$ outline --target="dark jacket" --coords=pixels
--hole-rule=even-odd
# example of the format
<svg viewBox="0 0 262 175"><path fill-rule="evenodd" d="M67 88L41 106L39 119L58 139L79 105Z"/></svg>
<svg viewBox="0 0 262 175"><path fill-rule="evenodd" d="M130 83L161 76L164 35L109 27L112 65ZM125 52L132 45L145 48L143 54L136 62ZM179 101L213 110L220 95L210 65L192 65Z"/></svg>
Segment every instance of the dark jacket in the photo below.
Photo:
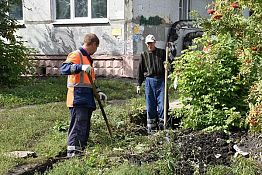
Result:
<svg viewBox="0 0 262 175"><path fill-rule="evenodd" d="M163 62L165 61L166 57L166 52L164 49L156 48L153 52L147 51L146 51L142 53L139 61L138 72L137 85L140 86L143 82L146 76L147 77L160 77L158 78L164 77L165 73L164 65ZM169 61L170 63L170 60Z"/></svg>

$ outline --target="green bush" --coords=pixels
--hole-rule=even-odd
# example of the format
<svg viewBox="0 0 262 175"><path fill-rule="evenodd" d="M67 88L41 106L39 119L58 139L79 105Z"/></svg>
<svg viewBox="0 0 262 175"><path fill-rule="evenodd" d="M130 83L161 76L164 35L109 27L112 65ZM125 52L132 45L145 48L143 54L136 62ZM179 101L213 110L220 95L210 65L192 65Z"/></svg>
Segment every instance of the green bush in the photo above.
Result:
<svg viewBox="0 0 262 175"><path fill-rule="evenodd" d="M250 110L247 118L246 121L250 128L250 131L253 132L262 132L262 81L260 80L256 82L255 81L253 86L251 86L250 91L248 98L248 99Z"/></svg>
<svg viewBox="0 0 262 175"><path fill-rule="evenodd" d="M8 2L5 0L0 2L0 17L1 15L0 22L0 53L1 57L0 62L0 86L5 85L10 86L14 85L20 81L21 79L21 75L25 74L30 68L32 64L29 60L29 56L32 51L32 50L24 46L24 42L20 38L15 35L15 31L16 31L18 27L17 25L17 21L13 19L7 15L9 11L10 5L11 5L16 2L14 0L8 1Z"/></svg>
<svg viewBox="0 0 262 175"><path fill-rule="evenodd" d="M183 55L176 59L174 69L175 69L173 77L179 76L179 90L183 103L191 108L185 115L183 122L184 127L196 129L223 129L230 130L245 127L244 122L249 110L248 98L249 90L253 83L261 78L261 66L262 42L260 35L262 32L262 26L259 18L262 16L261 3L250 3L247 1L238 1L237 5L233 5L234 1L225 1L219 0L210 5L209 9L214 10L210 19L199 18L197 21L199 26L203 27L204 33L202 38L194 39L198 48L204 47L208 51L197 50L193 47L185 51ZM250 17L245 17L242 12L246 7L254 11Z"/></svg>

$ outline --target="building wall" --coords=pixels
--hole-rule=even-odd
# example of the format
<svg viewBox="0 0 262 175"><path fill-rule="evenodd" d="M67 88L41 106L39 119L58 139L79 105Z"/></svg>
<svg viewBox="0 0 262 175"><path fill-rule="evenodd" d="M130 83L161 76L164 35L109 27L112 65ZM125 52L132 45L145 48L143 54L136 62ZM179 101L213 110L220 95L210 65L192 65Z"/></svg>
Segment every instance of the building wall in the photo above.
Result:
<svg viewBox="0 0 262 175"><path fill-rule="evenodd" d="M53 16L54 4L54 0L45 1L39 0L29 0L24 2L24 28L22 28L18 31L18 35L22 36L23 40L27 41L28 46L36 49L37 53L36 62L38 65L37 72L40 74L55 75L59 75L59 71L58 68L66 58L67 54L81 46L83 42L83 38L85 34L91 32L96 34L100 39L100 45L94 57L95 61L94 60L95 69L98 75L127 76L131 70L124 70L122 65L123 57L127 53L132 51L128 49L133 47L127 47L125 35L125 31L126 29L124 12L125 2L121 0L108 0L108 21L103 23L63 23L56 21Z"/></svg>
<svg viewBox="0 0 262 175"><path fill-rule="evenodd" d="M48 1L34 0L25 1L24 20L25 28L19 29L19 34L24 37L24 39L28 41L28 45L36 48L39 54L68 54L68 52L74 50L82 45L82 41L85 34L89 32L92 32L97 34L101 41L101 45L98 49L97 54L105 54L120 55L124 54L124 25L125 21L124 16L124 2L120 0L110 0L110 3L108 3L108 8L109 18L108 22L104 23L59 23L53 19L52 14L53 16L52 9L53 9L52 0ZM116 28L120 31L119 35L113 36L113 32Z"/></svg>
<svg viewBox="0 0 262 175"><path fill-rule="evenodd" d="M145 38L148 34L152 34L156 37L157 43L156 41L156 46L160 48L165 48L165 46L169 29L172 24L173 23L178 20L179 16L178 9L178 0L156 0L152 1L144 0L133 0L133 17L131 23L130 21L130 26L132 31L133 45L133 49L134 71L134 77L136 77L137 73L138 62L141 54L145 49L146 51L146 46L144 42Z"/></svg>
<svg viewBox="0 0 262 175"><path fill-rule="evenodd" d="M167 35L171 24L179 19L178 6L180 0L156 0L152 1L144 0L108 0L108 21L97 23L84 23L72 22L63 23L56 21L53 14L55 0L41 1L43 0L26 0L24 6L24 27L18 31L18 35L22 36L27 42L28 46L36 49L37 53L37 70L38 74L55 75L59 75L59 68L61 64L66 58L67 54L78 48L82 45L84 35L90 32L95 33L100 39L100 45L94 57L94 65L96 74L104 76L136 77L137 62L140 54L145 48L144 39L146 35L151 34L155 35L157 42L157 47L164 48L167 39ZM206 0L200 0L202 2Z"/></svg>
<svg viewBox="0 0 262 175"><path fill-rule="evenodd" d="M134 54L138 54L142 52L145 48L144 39L148 34L152 34L156 37L157 41L157 47L165 48L165 44L167 39L167 35L171 24L172 24L179 19L178 6L179 0L156 0L152 1L144 0L133 0L133 14L134 12L133 22Z"/></svg>
<svg viewBox="0 0 262 175"><path fill-rule="evenodd" d="M192 10L194 10L198 12L201 17L209 17L209 14L207 12L207 5L211 3L213 0L192 0Z"/></svg>

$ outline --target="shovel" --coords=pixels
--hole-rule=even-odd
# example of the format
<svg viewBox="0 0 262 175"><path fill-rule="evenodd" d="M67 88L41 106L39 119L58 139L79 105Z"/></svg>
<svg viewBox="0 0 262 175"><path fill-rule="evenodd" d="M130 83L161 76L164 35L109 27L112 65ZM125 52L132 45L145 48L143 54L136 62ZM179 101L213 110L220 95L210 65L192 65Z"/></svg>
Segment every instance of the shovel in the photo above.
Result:
<svg viewBox="0 0 262 175"><path fill-rule="evenodd" d="M168 77L168 69L165 69L165 78L164 93L164 130L166 130L167 120L167 111L168 113L167 108L168 103L167 105L168 102L167 99L168 91L167 93L168 89L167 81ZM166 60L164 61L168 62L169 52L169 46L168 48L169 44L168 46L169 43L167 43L166 48L166 58L165 58Z"/></svg>
<svg viewBox="0 0 262 175"><path fill-rule="evenodd" d="M96 89L96 87L94 83L90 74L88 73L87 73L90 83L91 83L94 95L98 103L102 113L104 119L106 123L107 128L109 132L111 139L112 137L112 132L107 118L103 107L102 103L100 99L100 97Z"/></svg>

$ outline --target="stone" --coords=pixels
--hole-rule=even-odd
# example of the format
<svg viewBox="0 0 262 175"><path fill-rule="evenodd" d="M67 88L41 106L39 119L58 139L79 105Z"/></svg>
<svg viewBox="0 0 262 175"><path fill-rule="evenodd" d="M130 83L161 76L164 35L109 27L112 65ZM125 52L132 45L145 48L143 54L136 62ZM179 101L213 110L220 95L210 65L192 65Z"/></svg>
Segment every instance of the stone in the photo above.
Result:
<svg viewBox="0 0 262 175"><path fill-rule="evenodd" d="M33 157L33 158L37 157L36 153L31 151L14 151L12 152L6 153L5 155L9 157L20 158L26 158Z"/></svg>

